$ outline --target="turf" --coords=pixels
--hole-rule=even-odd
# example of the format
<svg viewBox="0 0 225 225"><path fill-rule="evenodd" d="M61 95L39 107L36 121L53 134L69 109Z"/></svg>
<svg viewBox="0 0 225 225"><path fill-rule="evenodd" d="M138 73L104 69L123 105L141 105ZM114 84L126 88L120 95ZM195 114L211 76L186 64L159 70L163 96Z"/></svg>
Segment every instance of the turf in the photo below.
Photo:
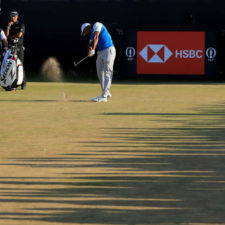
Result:
<svg viewBox="0 0 225 225"><path fill-rule="evenodd" d="M225 84L208 83L196 84L159 84L114 84L112 88L113 99L106 103L94 103L89 100L100 93L99 84L63 83L40 83L34 82L29 84L26 91L6 92L0 90L0 225L12 225L83 224L225 224L225 162Z"/></svg>

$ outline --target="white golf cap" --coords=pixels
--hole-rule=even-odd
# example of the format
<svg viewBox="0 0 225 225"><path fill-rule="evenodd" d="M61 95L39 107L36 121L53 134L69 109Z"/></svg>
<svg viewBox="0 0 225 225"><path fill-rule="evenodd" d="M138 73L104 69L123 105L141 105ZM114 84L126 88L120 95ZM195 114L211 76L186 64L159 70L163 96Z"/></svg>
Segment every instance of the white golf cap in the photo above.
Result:
<svg viewBox="0 0 225 225"><path fill-rule="evenodd" d="M83 25L82 23L81 30L81 37L83 34L83 32L86 27L92 25L89 23L84 23Z"/></svg>

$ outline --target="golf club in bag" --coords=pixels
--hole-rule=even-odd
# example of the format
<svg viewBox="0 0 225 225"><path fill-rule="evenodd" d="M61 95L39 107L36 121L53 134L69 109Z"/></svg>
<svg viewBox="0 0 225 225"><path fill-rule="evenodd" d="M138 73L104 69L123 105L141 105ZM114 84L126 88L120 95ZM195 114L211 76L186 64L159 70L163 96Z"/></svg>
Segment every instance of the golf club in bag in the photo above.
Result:
<svg viewBox="0 0 225 225"><path fill-rule="evenodd" d="M11 45L5 54L1 65L0 74L0 86L6 90L10 90L13 88L17 88L17 87L22 85L24 78L24 71L23 64L19 58L17 54L17 47L18 39L14 39Z"/></svg>

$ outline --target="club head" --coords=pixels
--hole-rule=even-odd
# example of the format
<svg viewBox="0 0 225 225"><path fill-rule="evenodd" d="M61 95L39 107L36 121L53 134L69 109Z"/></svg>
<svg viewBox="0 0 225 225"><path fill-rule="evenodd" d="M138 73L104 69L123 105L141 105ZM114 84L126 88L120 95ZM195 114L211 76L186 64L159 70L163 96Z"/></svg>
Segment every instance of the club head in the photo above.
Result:
<svg viewBox="0 0 225 225"><path fill-rule="evenodd" d="M75 61L74 64L75 68L77 65Z"/></svg>

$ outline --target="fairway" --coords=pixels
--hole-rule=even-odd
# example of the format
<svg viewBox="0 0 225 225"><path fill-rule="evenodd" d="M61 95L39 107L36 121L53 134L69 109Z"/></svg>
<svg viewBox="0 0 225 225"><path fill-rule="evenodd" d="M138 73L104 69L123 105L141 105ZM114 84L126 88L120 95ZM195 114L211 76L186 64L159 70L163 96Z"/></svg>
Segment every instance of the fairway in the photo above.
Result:
<svg viewBox="0 0 225 225"><path fill-rule="evenodd" d="M77 83L28 83L28 89L24 91L8 92L0 91L0 225L11 225L87 224L91 225L107 224L225 224L225 114L225 85L212 83L192 84L162 84L158 83L150 84L112 84L112 99L105 103L94 103L89 100L101 93L99 84Z"/></svg>

